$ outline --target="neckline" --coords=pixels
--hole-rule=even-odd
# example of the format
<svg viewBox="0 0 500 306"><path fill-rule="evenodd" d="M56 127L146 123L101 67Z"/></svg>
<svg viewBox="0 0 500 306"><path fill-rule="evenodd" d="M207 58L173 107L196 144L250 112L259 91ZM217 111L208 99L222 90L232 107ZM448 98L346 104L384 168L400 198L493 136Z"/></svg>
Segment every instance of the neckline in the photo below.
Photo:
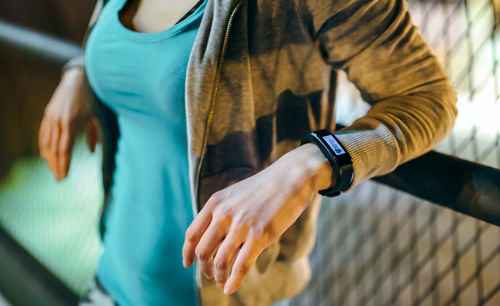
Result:
<svg viewBox="0 0 500 306"><path fill-rule="evenodd" d="M186 28L187 26L195 21L203 14L205 5L208 0L203 0L201 4L188 16L174 25L163 30L158 32L147 33L139 32L132 30L124 26L120 19L119 13L124 7L128 0L121 0L121 2L117 2L116 8L113 12L113 20L121 34L122 35L132 40L140 42L153 42L165 39L174 35Z"/></svg>

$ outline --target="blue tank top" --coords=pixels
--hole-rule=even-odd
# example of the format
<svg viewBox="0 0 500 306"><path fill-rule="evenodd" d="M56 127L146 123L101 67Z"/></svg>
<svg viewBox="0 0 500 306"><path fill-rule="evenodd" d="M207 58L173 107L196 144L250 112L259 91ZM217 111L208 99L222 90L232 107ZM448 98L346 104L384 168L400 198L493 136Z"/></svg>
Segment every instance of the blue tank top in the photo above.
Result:
<svg viewBox="0 0 500 306"><path fill-rule="evenodd" d="M114 175L114 183L110 191L111 198L110 209L105 220L106 232L103 252L98 265L97 274L102 283L119 305L192 305L197 304L193 270L182 267L182 248L185 231L193 218L189 191L187 143L185 109L185 83L187 63L203 13L206 1L186 18L164 31L153 33L139 33L123 27L118 14L127 0L111 0L103 9L99 19L89 37L86 48L86 72L91 86L98 98L115 112L120 132L116 157L116 169Z"/></svg>

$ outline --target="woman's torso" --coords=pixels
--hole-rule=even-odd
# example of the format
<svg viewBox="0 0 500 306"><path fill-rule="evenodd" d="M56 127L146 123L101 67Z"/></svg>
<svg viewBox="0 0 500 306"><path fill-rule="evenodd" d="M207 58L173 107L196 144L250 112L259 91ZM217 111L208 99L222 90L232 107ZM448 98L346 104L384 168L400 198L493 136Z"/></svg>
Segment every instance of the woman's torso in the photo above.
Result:
<svg viewBox="0 0 500 306"><path fill-rule="evenodd" d="M192 214L189 191L184 91L187 62L204 9L204 3L186 18L162 31L151 33L139 33L125 27L120 20L119 12L126 4L126 0L111 0L104 9L88 40L86 48L86 71L93 90L101 101L114 111L117 117L120 134L116 156L116 167L111 194L110 210L105 220L106 232L104 239L104 250L98 268L98 276L105 287L120 304L144 305L195 304L193 272L183 268L181 251L185 230L192 219ZM133 21L134 28L155 30L154 26L139 26Z"/></svg>

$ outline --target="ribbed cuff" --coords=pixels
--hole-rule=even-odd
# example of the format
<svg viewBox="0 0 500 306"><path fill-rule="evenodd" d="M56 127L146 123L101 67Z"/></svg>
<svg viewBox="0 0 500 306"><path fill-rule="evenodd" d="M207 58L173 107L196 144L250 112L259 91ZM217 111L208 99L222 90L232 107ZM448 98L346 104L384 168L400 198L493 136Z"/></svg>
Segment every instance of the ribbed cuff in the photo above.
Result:
<svg viewBox="0 0 500 306"><path fill-rule="evenodd" d="M399 156L397 144L391 131L384 125L380 123L374 129L360 130L356 130L354 126L348 127L340 131L333 133L346 149L352 158L354 174L353 183L347 191L349 191L363 180L376 176L386 174L394 170L398 164Z"/></svg>

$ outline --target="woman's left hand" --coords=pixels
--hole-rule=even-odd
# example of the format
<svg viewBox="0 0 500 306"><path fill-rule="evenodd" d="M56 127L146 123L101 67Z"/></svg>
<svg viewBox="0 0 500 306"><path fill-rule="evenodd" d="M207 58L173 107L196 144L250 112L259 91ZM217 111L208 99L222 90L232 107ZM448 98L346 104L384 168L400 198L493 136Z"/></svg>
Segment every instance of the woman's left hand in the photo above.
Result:
<svg viewBox="0 0 500 306"><path fill-rule="evenodd" d="M183 250L183 263L185 267L191 266L197 255L203 273L209 278L214 277L218 287L224 286L224 294L230 294L237 290L260 253L293 224L309 204L314 194L330 185L332 169L327 160L315 144L305 144L291 151L260 172L213 194L187 230Z"/></svg>

